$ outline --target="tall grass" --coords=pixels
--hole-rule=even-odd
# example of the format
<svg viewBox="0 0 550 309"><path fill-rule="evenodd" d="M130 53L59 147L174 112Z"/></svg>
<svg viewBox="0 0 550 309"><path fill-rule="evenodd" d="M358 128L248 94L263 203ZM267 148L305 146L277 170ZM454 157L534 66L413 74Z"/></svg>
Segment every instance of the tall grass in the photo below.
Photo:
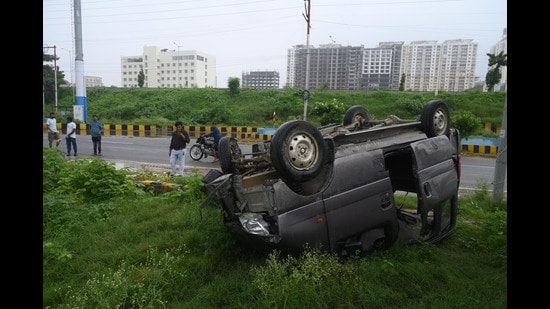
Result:
<svg viewBox="0 0 550 309"><path fill-rule="evenodd" d="M160 194L137 188L103 195L93 200L65 194L71 189L65 186L48 185L76 172L86 175L92 165L95 173L101 164L98 159L83 160L76 167L72 161L58 160L58 150L44 148L44 171L43 308L325 308L507 308L507 201L492 202L487 191L482 188L476 194L460 197L457 233L440 244L396 245L390 249L377 251L363 258L356 257L343 261L330 254L309 249L299 256L285 256L277 251L264 251L237 243L223 225L220 209L211 205L202 209L202 219L198 208L205 196L200 189L202 176L195 173L177 179L183 188ZM104 163L102 173L112 174L122 185L142 176L123 170L114 170L109 163ZM103 187L101 181L89 185Z"/></svg>

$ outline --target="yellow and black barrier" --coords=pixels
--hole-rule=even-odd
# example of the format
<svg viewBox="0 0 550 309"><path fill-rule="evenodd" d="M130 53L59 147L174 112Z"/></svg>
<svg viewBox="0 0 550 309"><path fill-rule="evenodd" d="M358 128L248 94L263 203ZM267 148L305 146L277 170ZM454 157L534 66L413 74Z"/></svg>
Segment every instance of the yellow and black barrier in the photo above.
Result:
<svg viewBox="0 0 550 309"><path fill-rule="evenodd" d="M175 126L140 125L122 124L117 124L113 125L109 124L104 124L104 132L103 136L124 136L147 137L156 137L169 136L176 130ZM257 127L219 127L222 136L231 136L240 139L247 139L262 140L266 141L271 139L273 135L267 134L259 134ZM196 138L201 135L211 133L211 126L184 126L184 129L189 132L191 138ZM77 135L89 135L89 125L82 123L77 125ZM57 123L57 127L61 134L66 134L66 123ZM47 134L47 126L45 122L43 125L43 132Z"/></svg>
<svg viewBox="0 0 550 309"><path fill-rule="evenodd" d="M462 151L464 151L472 153L487 154L496 155L498 152L498 147L496 146L478 145L474 145L468 144L470 145L462 145Z"/></svg>
<svg viewBox="0 0 550 309"><path fill-rule="evenodd" d="M147 137L156 137L169 136L176 130L175 126L140 125L122 124L104 124L104 136L124 136ZM259 131L257 127L219 127L222 136L231 136L238 139L248 139L266 141L271 140L274 135L268 134L262 134L256 133ZM462 151L473 153L488 154L497 154L498 150L498 146L474 145L469 144L467 145L462 145ZM184 126L184 129L189 132L191 138L196 138L203 134L207 134L211 132L211 126ZM84 123L77 124L77 135L88 135L89 125ZM484 129L499 133L500 126L495 127L490 124L485 124ZM66 123L57 123L57 128L62 134L66 134ZM43 131L47 134L47 124L43 122Z"/></svg>

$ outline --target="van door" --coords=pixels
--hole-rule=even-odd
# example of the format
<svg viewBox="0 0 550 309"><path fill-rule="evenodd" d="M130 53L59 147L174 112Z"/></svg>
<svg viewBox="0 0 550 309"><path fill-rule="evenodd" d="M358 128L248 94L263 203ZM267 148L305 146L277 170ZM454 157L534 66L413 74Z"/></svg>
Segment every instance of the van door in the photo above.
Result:
<svg viewBox="0 0 550 309"><path fill-rule="evenodd" d="M456 219L458 196L458 175L456 165L453 159L453 144L446 136L443 135L412 143L411 144L413 155L413 173L417 182L418 212L421 216L422 224L420 236L431 242L435 242L451 234L454 230Z"/></svg>

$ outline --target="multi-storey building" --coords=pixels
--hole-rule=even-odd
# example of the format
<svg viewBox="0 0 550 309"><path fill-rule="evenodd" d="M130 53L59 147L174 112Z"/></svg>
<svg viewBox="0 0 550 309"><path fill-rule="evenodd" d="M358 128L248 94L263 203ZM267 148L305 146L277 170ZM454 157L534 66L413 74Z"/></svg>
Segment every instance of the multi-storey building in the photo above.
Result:
<svg viewBox="0 0 550 309"><path fill-rule="evenodd" d="M241 88L249 88L261 90L266 89L278 89L280 81L279 78L279 72L275 71L253 71L249 72L243 72L242 75Z"/></svg>
<svg viewBox="0 0 550 309"><path fill-rule="evenodd" d="M332 43L323 45L318 48L309 48L310 59L309 60L309 70L308 89L314 89L321 87L326 87L332 90L357 90L360 84L363 50L364 46L355 47ZM290 72L294 72L293 76L287 75L287 86L293 88L305 88L306 63L307 49L305 45L297 45L290 49L287 54L288 59L294 58L286 65Z"/></svg>
<svg viewBox="0 0 550 309"><path fill-rule="evenodd" d="M401 74L405 74L405 79L404 90L411 91L434 91L437 89L438 75L438 64L439 60L438 56L440 47L437 43L437 41L414 41L409 45L404 46L401 65Z"/></svg>
<svg viewBox="0 0 550 309"><path fill-rule="evenodd" d="M381 89L398 90L400 79L400 69L401 55L404 42L381 42L377 48L365 48L363 58L362 71L360 89L363 90L374 90Z"/></svg>
<svg viewBox="0 0 550 309"><path fill-rule="evenodd" d="M503 54L507 55L507 28L504 28L503 32L503 36L500 41L491 47L489 53L494 55L498 55L501 51ZM493 87L493 91L504 91L506 90L507 78L507 66L501 66L500 68L501 78L500 82ZM485 86L484 90L485 88L486 90L486 84Z"/></svg>
<svg viewBox="0 0 550 309"><path fill-rule="evenodd" d="M324 86L331 90L352 90L352 91L381 89L398 90L403 74L405 78L404 89L412 91L444 91L459 92L475 87L475 71L477 44L470 40L446 40L440 45L435 41L415 41L405 46L403 42L381 42L377 48L365 48L361 46L343 46L334 43L322 45L318 48L309 47L310 59L308 89L314 89ZM305 45L297 45L287 51L287 87L296 88L305 88L306 57L307 49Z"/></svg>
<svg viewBox="0 0 550 309"><path fill-rule="evenodd" d="M142 69L145 77L143 87L148 88L195 88L216 87L216 61L215 57L206 53L194 50L176 50L160 49L155 46L145 46L143 50L143 54L139 56L121 56L121 75L122 87L138 87L138 77Z"/></svg>
<svg viewBox="0 0 550 309"><path fill-rule="evenodd" d="M92 76L83 76L85 77L85 81L86 87L103 87L102 77Z"/></svg>
<svg viewBox="0 0 550 309"><path fill-rule="evenodd" d="M440 44L435 41L414 41L409 45L404 46L401 65L401 74L405 74L405 82L404 86L405 90L435 92L439 91L458 92L473 88L476 80L475 75L475 71L477 48L477 44L469 39L458 39L456 40L447 40Z"/></svg>

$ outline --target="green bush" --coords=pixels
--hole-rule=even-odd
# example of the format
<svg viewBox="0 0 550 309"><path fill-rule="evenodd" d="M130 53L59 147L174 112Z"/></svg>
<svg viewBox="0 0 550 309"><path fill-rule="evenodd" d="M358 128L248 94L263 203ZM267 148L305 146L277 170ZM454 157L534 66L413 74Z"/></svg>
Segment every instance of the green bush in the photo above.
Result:
<svg viewBox="0 0 550 309"><path fill-rule="evenodd" d="M340 123L343 121L343 117L345 110L344 104L335 99L333 99L329 102L318 102L314 104L310 114L320 117L320 122L321 126L333 123Z"/></svg>
<svg viewBox="0 0 550 309"><path fill-rule="evenodd" d="M460 131L462 137L467 137L471 136L482 128L482 124L481 120L472 113L468 111L461 111L451 116L452 126L456 128Z"/></svg>

